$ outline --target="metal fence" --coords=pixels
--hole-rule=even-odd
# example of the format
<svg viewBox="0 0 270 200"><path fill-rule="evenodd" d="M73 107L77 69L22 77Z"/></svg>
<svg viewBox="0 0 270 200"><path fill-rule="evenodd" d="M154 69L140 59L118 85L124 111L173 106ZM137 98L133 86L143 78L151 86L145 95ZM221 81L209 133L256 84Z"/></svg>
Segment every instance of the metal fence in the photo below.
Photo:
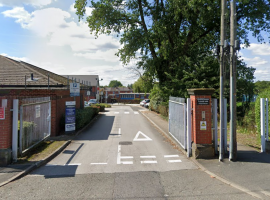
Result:
<svg viewBox="0 0 270 200"><path fill-rule="evenodd" d="M23 99L20 108L20 141L19 145L20 149L20 153L23 153L30 149L35 145L46 138L50 136L51 132L51 106L50 97L40 97L42 98L37 98Z"/></svg>
<svg viewBox="0 0 270 200"><path fill-rule="evenodd" d="M187 133L186 135L187 127L187 119L186 121L187 116L185 99L183 98L174 97L170 97L169 104L169 132L180 145L185 149L187 149Z"/></svg>

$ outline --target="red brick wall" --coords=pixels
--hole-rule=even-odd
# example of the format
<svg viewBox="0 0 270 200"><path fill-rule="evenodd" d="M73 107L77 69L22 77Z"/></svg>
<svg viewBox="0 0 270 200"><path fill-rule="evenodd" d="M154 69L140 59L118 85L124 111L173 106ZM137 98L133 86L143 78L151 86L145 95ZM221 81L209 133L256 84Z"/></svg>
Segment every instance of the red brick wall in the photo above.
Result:
<svg viewBox="0 0 270 200"><path fill-rule="evenodd" d="M211 95L191 95L191 102L193 111L192 118L192 139L195 144L211 144L212 142L212 135L211 116ZM208 98L209 100L209 105L197 105L197 99L199 98ZM206 121L207 129L205 130L200 130L200 121ZM202 111L205 111L205 120L202 119Z"/></svg>
<svg viewBox="0 0 270 200"><path fill-rule="evenodd" d="M7 102L7 106L5 109L5 118L4 120L0 120L0 149L6 149L11 147L12 139L12 113L10 110L12 107L13 101L10 99L9 98ZM2 107L2 98L0 98L0 107Z"/></svg>

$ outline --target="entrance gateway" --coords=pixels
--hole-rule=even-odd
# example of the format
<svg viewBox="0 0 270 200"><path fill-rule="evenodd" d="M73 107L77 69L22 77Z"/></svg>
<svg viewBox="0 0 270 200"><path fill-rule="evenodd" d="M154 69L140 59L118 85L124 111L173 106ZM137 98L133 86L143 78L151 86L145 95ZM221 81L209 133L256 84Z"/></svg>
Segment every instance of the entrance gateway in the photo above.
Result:
<svg viewBox="0 0 270 200"><path fill-rule="evenodd" d="M186 100L186 104L184 98L170 97L169 102L169 132L172 137L179 143L181 147L187 151L187 157L191 156L191 150L192 152L192 156L196 158L210 158L215 156L215 152L217 154L218 150L217 129L217 100L212 98L212 94L214 93L215 89L201 88L195 89L188 89L188 93L191 97Z"/></svg>

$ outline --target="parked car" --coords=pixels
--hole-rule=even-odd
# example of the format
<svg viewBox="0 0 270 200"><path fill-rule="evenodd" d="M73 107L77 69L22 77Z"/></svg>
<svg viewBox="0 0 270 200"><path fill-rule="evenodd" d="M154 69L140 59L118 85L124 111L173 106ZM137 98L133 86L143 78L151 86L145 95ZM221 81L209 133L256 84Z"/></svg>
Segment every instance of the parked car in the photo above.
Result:
<svg viewBox="0 0 270 200"><path fill-rule="evenodd" d="M88 102L86 101L84 101L84 107L89 107L90 106Z"/></svg>
<svg viewBox="0 0 270 200"><path fill-rule="evenodd" d="M150 100L148 99L146 99L142 101L141 100L140 105L143 106L148 102L150 102Z"/></svg>
<svg viewBox="0 0 270 200"><path fill-rule="evenodd" d="M88 102L89 105L96 104L97 104L97 100L95 99L90 99Z"/></svg>
<svg viewBox="0 0 270 200"><path fill-rule="evenodd" d="M145 108L149 108L150 103L150 99L149 101L146 101L146 103L144 105Z"/></svg>

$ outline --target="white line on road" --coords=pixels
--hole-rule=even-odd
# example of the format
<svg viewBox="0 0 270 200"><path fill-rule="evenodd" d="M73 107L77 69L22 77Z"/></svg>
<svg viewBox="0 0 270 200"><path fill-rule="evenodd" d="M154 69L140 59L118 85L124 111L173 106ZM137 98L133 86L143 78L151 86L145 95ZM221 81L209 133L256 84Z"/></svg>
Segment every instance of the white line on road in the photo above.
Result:
<svg viewBox="0 0 270 200"><path fill-rule="evenodd" d="M168 163L176 163L183 162L181 160L167 160Z"/></svg>
<svg viewBox="0 0 270 200"><path fill-rule="evenodd" d="M121 128L119 128L118 135L121 135Z"/></svg>
<svg viewBox="0 0 270 200"><path fill-rule="evenodd" d="M121 164L133 164L133 161L123 161L125 162L121 162Z"/></svg>
<svg viewBox="0 0 270 200"><path fill-rule="evenodd" d="M140 156L140 158L156 158L156 156Z"/></svg>
<svg viewBox="0 0 270 200"><path fill-rule="evenodd" d="M107 163L90 163L90 165L107 165Z"/></svg>
<svg viewBox="0 0 270 200"><path fill-rule="evenodd" d="M134 114L139 114L139 112L134 112Z"/></svg>
<svg viewBox="0 0 270 200"><path fill-rule="evenodd" d="M141 164L150 164L157 163L157 161L141 161Z"/></svg>
<svg viewBox="0 0 270 200"><path fill-rule="evenodd" d="M114 112L114 114L119 114L119 112Z"/></svg>
<svg viewBox="0 0 270 200"><path fill-rule="evenodd" d="M170 158L175 157L179 157L179 155L164 155L164 158Z"/></svg>
<svg viewBox="0 0 270 200"><path fill-rule="evenodd" d="M129 112L124 112L125 114L129 114Z"/></svg>
<svg viewBox="0 0 270 200"><path fill-rule="evenodd" d="M71 164L67 164L65 165L72 166L80 166L82 164L80 163L73 163Z"/></svg>
<svg viewBox="0 0 270 200"><path fill-rule="evenodd" d="M121 164L121 145L118 145L118 149L117 160L117 164Z"/></svg>
<svg viewBox="0 0 270 200"><path fill-rule="evenodd" d="M133 156L120 156L121 159L133 159Z"/></svg>

